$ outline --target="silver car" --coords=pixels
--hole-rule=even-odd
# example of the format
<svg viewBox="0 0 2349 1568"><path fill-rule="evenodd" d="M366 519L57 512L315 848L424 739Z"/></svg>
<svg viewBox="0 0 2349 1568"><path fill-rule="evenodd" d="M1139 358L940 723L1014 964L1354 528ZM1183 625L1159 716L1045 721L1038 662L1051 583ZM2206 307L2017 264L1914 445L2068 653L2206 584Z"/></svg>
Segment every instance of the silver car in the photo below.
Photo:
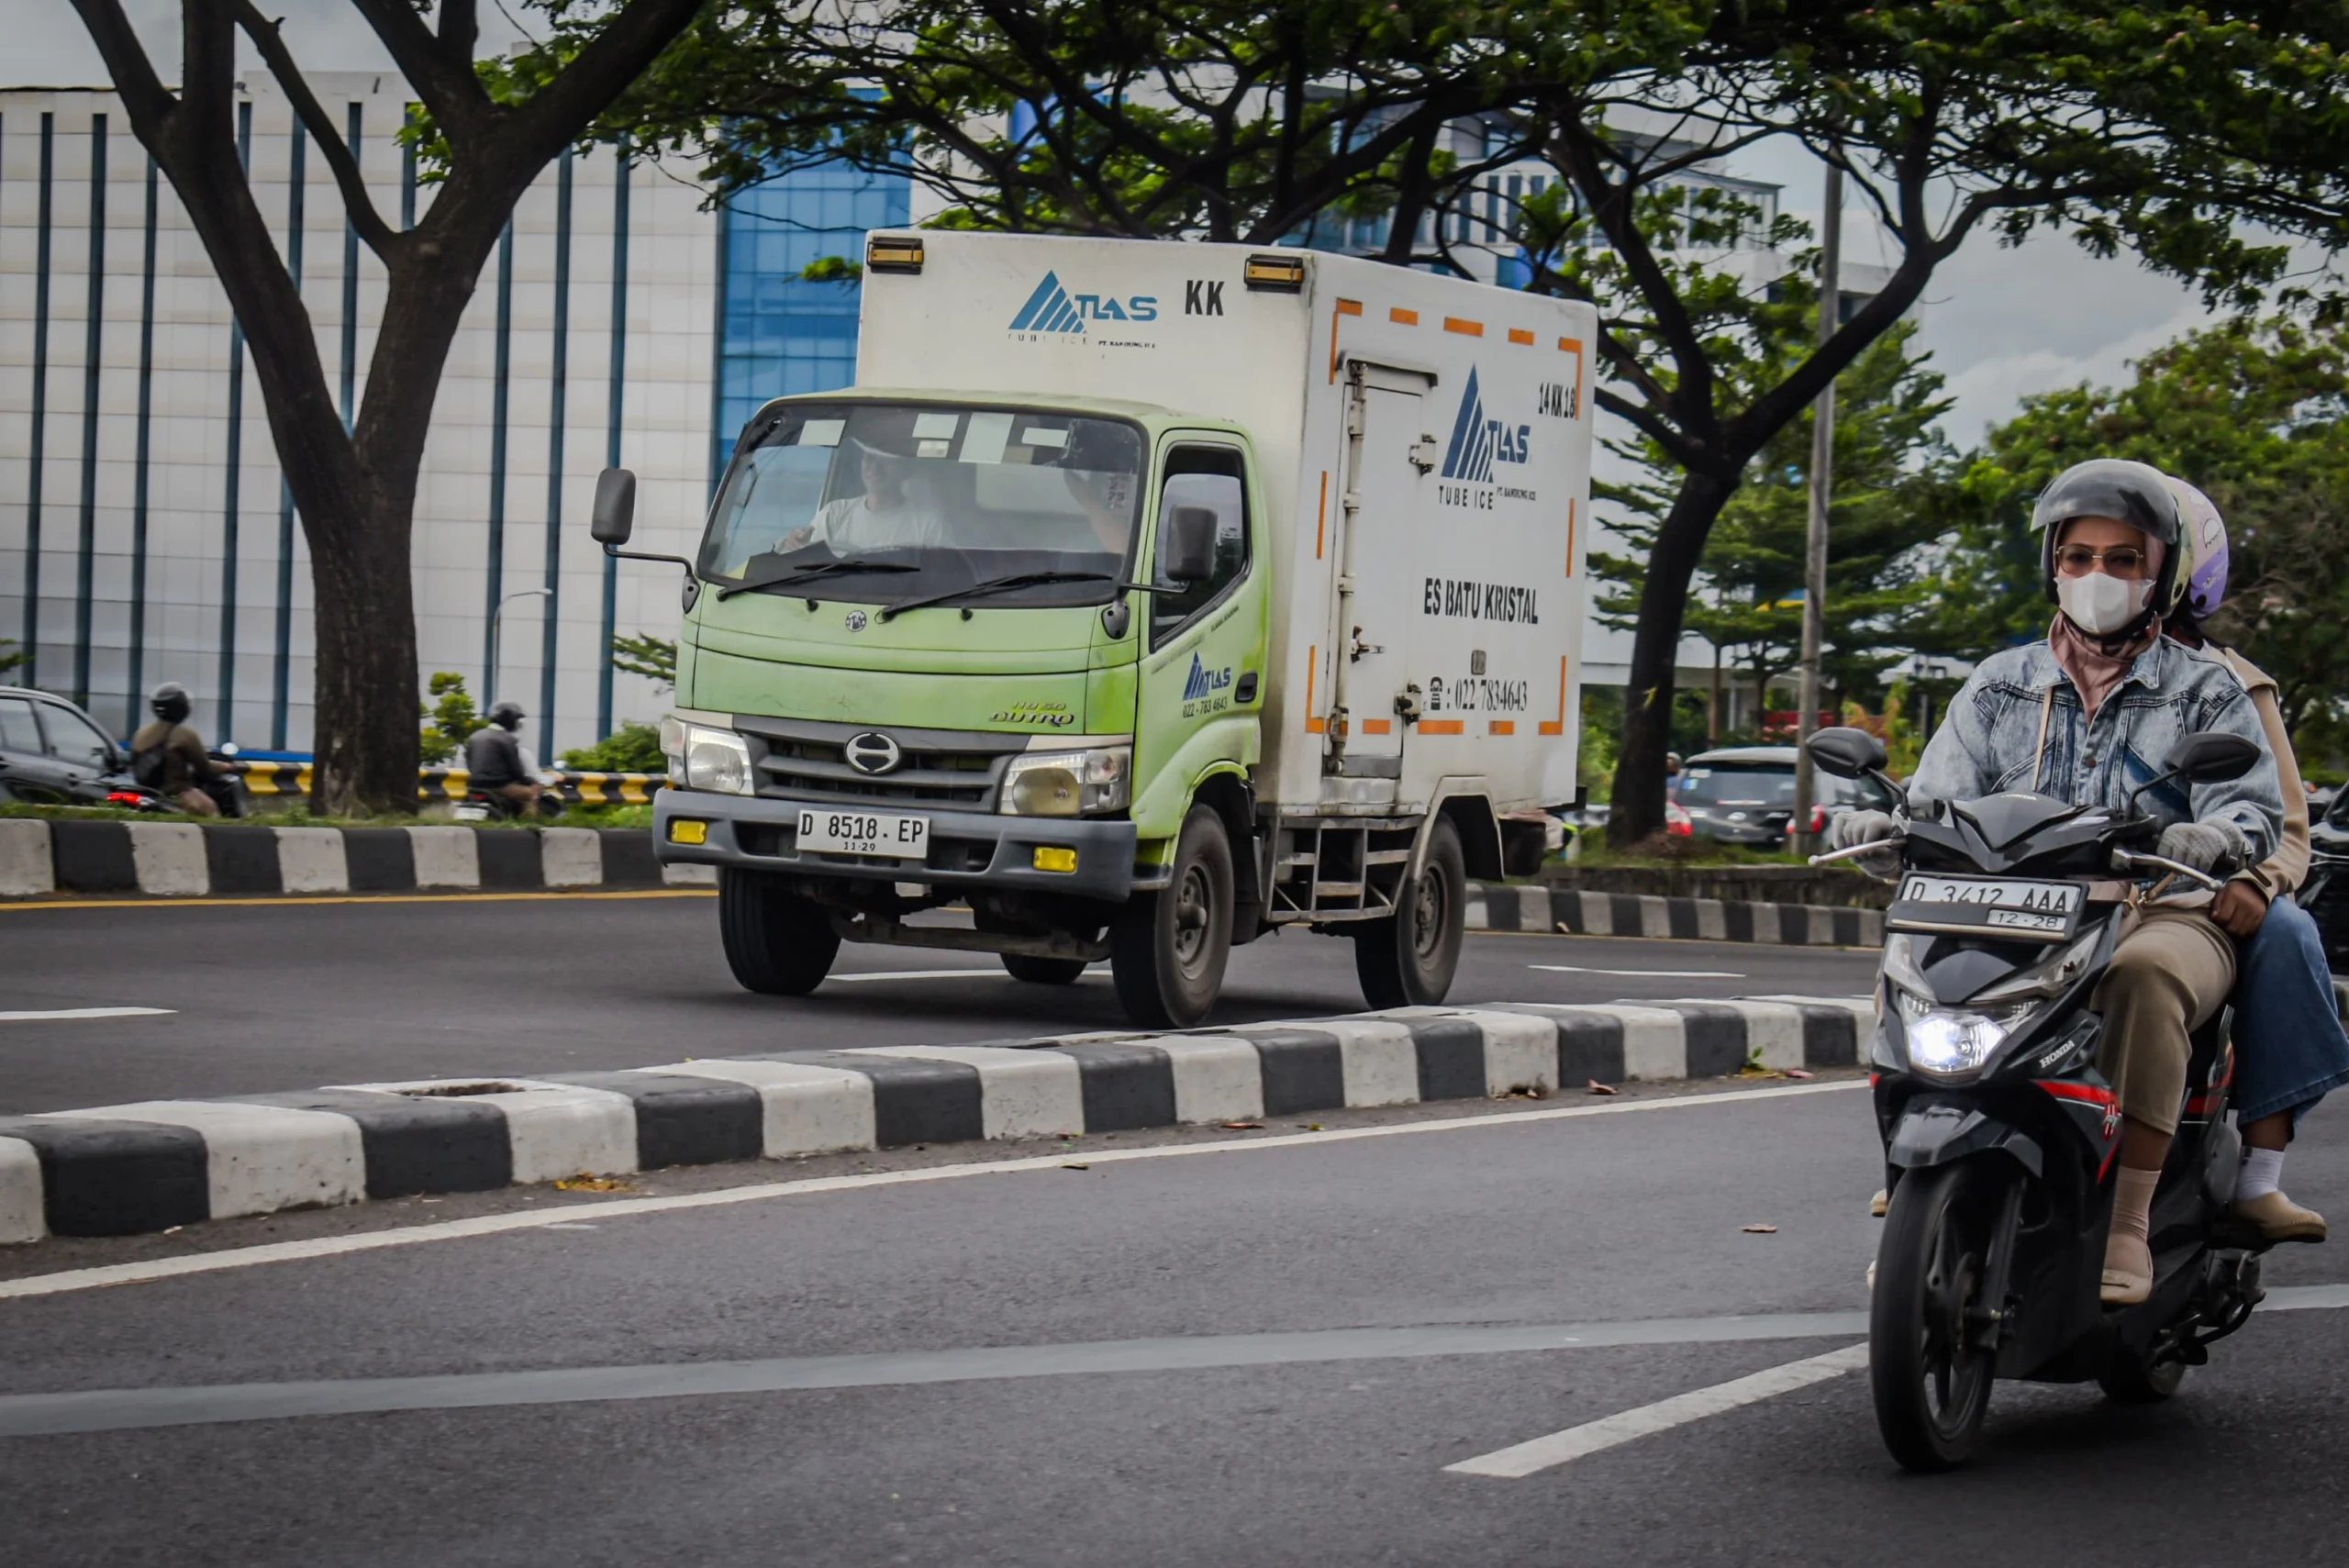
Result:
<svg viewBox="0 0 2349 1568"><path fill-rule="evenodd" d="M1698 754L1686 762L1670 797L1689 815L1691 837L1774 850L1785 847L1795 804L1797 749L1790 745L1719 749ZM1813 830L1820 831L1834 817L1854 808L1889 809L1892 796L1874 780L1842 780L1821 771L1814 773L1815 803Z"/></svg>

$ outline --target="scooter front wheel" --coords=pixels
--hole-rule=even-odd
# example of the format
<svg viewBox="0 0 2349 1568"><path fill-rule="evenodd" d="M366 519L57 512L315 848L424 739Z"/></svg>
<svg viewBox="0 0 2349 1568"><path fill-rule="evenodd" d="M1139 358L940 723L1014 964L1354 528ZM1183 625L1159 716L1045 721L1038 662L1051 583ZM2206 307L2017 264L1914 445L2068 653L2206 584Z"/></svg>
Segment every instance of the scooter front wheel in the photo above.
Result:
<svg viewBox="0 0 2349 1568"><path fill-rule="evenodd" d="M1870 1380L1880 1432L1894 1459L1911 1471L1935 1472L1952 1469L1969 1457L1988 1408L1996 1351L1978 1348L1968 1319L1979 1308L1998 1213L1997 1195L1974 1164L1964 1163L1908 1173L1894 1189L1881 1239L1871 1300Z"/></svg>

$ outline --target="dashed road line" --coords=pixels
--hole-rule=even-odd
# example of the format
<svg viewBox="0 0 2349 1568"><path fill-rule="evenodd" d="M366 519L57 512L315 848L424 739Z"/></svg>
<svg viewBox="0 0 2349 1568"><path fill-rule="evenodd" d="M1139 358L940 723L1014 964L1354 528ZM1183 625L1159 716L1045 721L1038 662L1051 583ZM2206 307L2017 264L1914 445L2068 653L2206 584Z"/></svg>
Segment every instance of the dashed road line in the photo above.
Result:
<svg viewBox="0 0 2349 1568"><path fill-rule="evenodd" d="M43 1010L20 1010L0 1011L0 1023L17 1022L69 1021L175 1015L177 1009L140 1006L97 1006Z"/></svg>

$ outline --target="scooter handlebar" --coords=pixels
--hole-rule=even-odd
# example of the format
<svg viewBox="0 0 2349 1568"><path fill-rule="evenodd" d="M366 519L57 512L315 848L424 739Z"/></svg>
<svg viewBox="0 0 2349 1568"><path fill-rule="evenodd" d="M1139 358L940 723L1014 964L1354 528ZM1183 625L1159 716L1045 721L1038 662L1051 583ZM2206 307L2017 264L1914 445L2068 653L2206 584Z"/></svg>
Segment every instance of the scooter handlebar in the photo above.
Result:
<svg viewBox="0 0 2349 1568"><path fill-rule="evenodd" d="M2226 884L2223 879L2214 877L2196 868L2159 855L2116 850L2113 859L2117 869L2129 870L2145 867L2182 876L2213 892L2222 890Z"/></svg>
<svg viewBox="0 0 2349 1568"><path fill-rule="evenodd" d="M1808 863L1816 866L1859 858L1879 851L1901 847L1906 841L1904 834L1895 836L1808 857Z"/></svg>

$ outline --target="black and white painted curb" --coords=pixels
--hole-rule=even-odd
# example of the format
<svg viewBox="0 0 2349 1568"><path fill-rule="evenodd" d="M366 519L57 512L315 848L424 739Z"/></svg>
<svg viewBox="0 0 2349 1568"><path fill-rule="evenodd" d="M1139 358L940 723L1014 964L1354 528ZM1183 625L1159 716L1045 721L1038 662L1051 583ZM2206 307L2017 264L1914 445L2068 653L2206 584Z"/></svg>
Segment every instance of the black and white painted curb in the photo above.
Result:
<svg viewBox="0 0 2349 1568"><path fill-rule="evenodd" d="M1864 908L1602 893L1549 887L1472 884L1465 919L1467 929L1808 946L1880 947L1884 935L1883 911Z"/></svg>
<svg viewBox="0 0 2349 1568"><path fill-rule="evenodd" d="M1575 1006L1532 1005L1425 1008L1177 1035L1097 1036L983 1045L878 1048L679 1062L643 1069L518 1079L373 1084L224 1100L165 1100L0 1119L0 1241L147 1233L211 1218L706 1163L958 1141L1108 1132L1541 1091L1624 1082L1720 1076L1743 1069L1854 1065L1868 1001L1774 997Z"/></svg>
<svg viewBox="0 0 2349 1568"><path fill-rule="evenodd" d="M0 898L29 898L59 894L196 897L251 895L383 894L441 891L517 891L651 887L715 882L712 867L660 866L647 828L482 828L452 825L372 828L285 827L128 821L0 818Z"/></svg>

